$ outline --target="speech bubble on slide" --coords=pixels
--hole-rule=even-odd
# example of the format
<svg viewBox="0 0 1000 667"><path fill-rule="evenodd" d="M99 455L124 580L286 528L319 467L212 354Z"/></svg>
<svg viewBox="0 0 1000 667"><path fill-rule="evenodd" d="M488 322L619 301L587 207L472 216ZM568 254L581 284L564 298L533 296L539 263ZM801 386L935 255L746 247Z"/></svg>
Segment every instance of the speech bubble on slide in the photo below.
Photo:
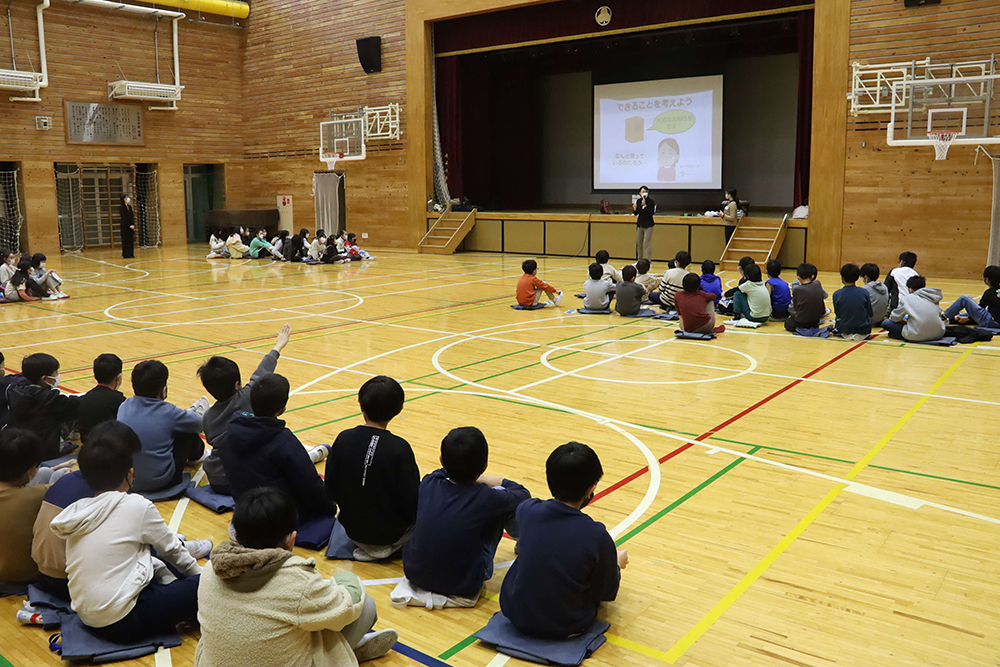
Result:
<svg viewBox="0 0 1000 667"><path fill-rule="evenodd" d="M693 127L696 122L696 116L691 111L674 109L666 111L658 115L654 120L650 130L655 130L664 134L679 134L687 131Z"/></svg>

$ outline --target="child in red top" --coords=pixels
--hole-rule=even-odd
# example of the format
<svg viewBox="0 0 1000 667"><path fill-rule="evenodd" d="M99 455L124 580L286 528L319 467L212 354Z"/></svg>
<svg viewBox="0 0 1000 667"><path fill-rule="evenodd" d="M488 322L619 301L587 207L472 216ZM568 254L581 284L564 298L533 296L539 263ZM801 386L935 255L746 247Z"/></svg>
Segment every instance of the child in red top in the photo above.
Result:
<svg viewBox="0 0 1000 667"><path fill-rule="evenodd" d="M563 297L563 292L554 288L537 277L537 261L528 259L521 263L524 274L519 279L516 290L516 298L519 305L526 307L538 304L542 293L546 293L552 301L555 306L559 306Z"/></svg>
<svg viewBox="0 0 1000 667"><path fill-rule="evenodd" d="M367 251L361 250L356 241L356 234L352 233L348 233L345 243L345 247L347 254L352 259L373 260L377 258L370 255Z"/></svg>
<svg viewBox="0 0 1000 667"><path fill-rule="evenodd" d="M681 330L690 333L720 333L726 330L724 325L715 326L715 315L714 302L717 295L701 291L701 279L697 274L689 273L683 279L683 290L675 293L675 305L681 321Z"/></svg>

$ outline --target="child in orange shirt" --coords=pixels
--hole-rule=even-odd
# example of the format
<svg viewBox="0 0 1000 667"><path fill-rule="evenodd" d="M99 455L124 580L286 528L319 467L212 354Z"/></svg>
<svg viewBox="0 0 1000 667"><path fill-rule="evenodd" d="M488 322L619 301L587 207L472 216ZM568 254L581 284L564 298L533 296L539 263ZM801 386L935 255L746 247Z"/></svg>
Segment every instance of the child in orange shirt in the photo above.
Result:
<svg viewBox="0 0 1000 667"><path fill-rule="evenodd" d="M519 305L526 307L538 304L542 293L547 294L555 306L559 306L563 297L563 292L554 288L537 277L537 261L529 259L522 262L522 269L524 273L519 279L516 290L516 298Z"/></svg>

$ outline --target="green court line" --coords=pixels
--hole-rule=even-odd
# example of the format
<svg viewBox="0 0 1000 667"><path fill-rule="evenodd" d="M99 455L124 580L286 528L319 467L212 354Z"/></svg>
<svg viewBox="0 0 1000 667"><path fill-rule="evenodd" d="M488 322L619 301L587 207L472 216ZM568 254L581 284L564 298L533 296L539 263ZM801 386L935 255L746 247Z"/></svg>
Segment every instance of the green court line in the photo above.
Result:
<svg viewBox="0 0 1000 667"><path fill-rule="evenodd" d="M15 666L2 655L0 655L0 667L13 667Z"/></svg>
<svg viewBox="0 0 1000 667"><path fill-rule="evenodd" d="M470 635L450 648L440 654L438 657L443 660L449 659L462 650L473 644L476 640L475 635Z"/></svg>

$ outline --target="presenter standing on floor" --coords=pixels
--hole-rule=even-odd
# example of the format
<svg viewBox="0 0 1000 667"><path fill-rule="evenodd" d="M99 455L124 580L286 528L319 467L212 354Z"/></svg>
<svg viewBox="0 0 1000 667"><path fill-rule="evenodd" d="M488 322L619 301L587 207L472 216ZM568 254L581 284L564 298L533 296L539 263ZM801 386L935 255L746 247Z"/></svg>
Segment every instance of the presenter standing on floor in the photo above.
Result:
<svg viewBox="0 0 1000 667"><path fill-rule="evenodd" d="M733 188L726 189L724 207L720 212L720 216L725 223L725 239L728 245L728 243L734 232L738 221L738 205L737 190Z"/></svg>
<svg viewBox="0 0 1000 667"><path fill-rule="evenodd" d="M123 258L134 258L135 215L131 197L127 195L122 197L119 211L120 217L120 234Z"/></svg>
<svg viewBox="0 0 1000 667"><path fill-rule="evenodd" d="M651 260L652 238L654 223L653 217L656 210L656 204L649 196L649 190L645 185L639 189L639 199L633 203L633 212L637 216L636 239L636 259L646 258Z"/></svg>

